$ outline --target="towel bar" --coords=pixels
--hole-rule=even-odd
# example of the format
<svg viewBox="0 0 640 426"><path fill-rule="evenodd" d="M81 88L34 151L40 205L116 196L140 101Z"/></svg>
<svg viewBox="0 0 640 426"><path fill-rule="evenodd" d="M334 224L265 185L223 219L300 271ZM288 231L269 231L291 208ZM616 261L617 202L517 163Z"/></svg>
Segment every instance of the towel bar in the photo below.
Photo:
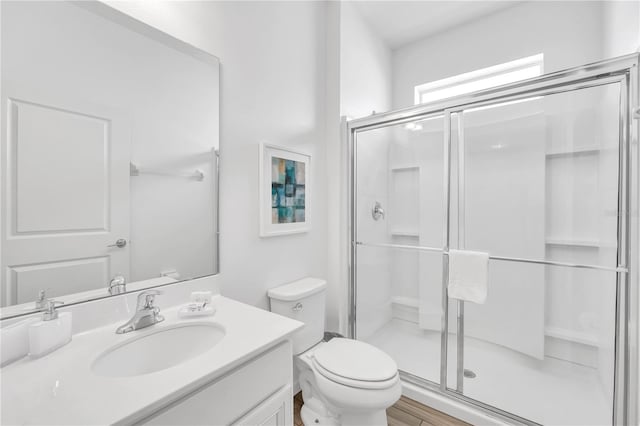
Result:
<svg viewBox="0 0 640 426"><path fill-rule="evenodd" d="M548 260L532 259L490 255L489 260L505 261L556 266L569 267L614 272L629 273L628 268L622 266L612 267L565 262ZM444 250L443 248L439 248L420 246L402 245L398 244L372 243L357 241L356 245L372 247L389 248L413 250L432 252L439 252L448 256L448 250Z"/></svg>

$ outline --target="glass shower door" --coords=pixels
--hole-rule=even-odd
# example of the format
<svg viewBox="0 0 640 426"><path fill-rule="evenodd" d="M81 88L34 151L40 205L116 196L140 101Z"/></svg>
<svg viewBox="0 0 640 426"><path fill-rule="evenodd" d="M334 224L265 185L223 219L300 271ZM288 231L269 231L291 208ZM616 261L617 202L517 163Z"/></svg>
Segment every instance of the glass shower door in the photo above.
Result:
<svg viewBox="0 0 640 426"><path fill-rule="evenodd" d="M441 114L418 120L359 132L354 144L355 168L355 258L356 278L355 282L357 321L355 330L357 338L370 343L391 355L405 374L439 383L441 375L442 276L444 225L446 206L443 189L444 170L447 159L444 150L444 119Z"/></svg>
<svg viewBox="0 0 640 426"><path fill-rule="evenodd" d="M391 355L398 364L403 379L452 401L462 402L486 414L527 424L574 425L627 424L634 418L635 366L631 362L637 342L638 228L638 129L630 114L638 102L638 56L630 55L443 102L348 121L350 155L350 227L349 336L370 342ZM459 301L447 295L450 248L489 253L488 296L484 304Z"/></svg>
<svg viewBox="0 0 640 426"><path fill-rule="evenodd" d="M490 254L487 302L481 305L449 299L448 308L455 327L449 327L455 338L448 356L448 364L456 366L455 373L447 376L447 387L462 395L520 418L543 424L568 425L604 425L612 422L615 355L616 301L619 211L620 84L612 83L526 99L515 103L474 106L452 113L452 174L451 197L458 205L451 205L451 248L485 252Z"/></svg>

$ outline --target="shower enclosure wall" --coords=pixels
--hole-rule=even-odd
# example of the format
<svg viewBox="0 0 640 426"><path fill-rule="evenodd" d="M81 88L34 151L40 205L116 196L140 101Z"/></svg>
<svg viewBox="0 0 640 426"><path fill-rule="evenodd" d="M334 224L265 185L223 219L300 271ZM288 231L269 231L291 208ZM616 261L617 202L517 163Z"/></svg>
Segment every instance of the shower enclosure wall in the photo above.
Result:
<svg viewBox="0 0 640 426"><path fill-rule="evenodd" d="M349 121L347 126L350 160L350 233L349 336L369 342L390 354L398 363L403 380L470 405L490 415L523 424L575 425L631 424L636 415L636 358L638 258L638 120L633 116L638 104L638 55L631 55L439 102ZM446 291L449 249L465 249L490 253L488 299L481 305L450 299Z"/></svg>

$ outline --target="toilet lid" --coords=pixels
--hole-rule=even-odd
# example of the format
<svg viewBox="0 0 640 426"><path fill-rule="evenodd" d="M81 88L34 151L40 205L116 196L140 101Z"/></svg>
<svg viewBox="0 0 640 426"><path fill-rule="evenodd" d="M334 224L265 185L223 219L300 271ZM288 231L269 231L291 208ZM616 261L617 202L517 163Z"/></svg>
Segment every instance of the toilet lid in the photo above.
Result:
<svg viewBox="0 0 640 426"><path fill-rule="evenodd" d="M397 376L397 365L391 357L382 351L371 345L363 342L344 338L335 338L317 348L313 354L314 361L325 370L335 375L349 379L359 381L374 382L387 381Z"/></svg>

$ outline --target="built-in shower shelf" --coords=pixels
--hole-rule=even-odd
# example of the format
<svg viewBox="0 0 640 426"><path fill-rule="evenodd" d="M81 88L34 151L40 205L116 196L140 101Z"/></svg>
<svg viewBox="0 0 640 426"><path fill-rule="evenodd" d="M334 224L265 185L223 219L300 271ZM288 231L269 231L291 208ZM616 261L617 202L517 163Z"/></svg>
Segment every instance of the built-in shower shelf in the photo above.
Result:
<svg viewBox="0 0 640 426"><path fill-rule="evenodd" d="M590 346L598 346L598 341L597 336L590 332L573 330L567 328L550 326L545 326L545 335L559 339Z"/></svg>
<svg viewBox="0 0 640 426"><path fill-rule="evenodd" d="M563 239L547 238L545 242L547 244L545 245L562 246L587 247L599 248L599 247L603 246L602 242L595 240L585 240L567 239Z"/></svg>
<svg viewBox="0 0 640 426"><path fill-rule="evenodd" d="M416 230L406 230L394 229L389 231L389 232L391 236L402 237L411 237L418 238L420 233Z"/></svg>
<svg viewBox="0 0 640 426"><path fill-rule="evenodd" d="M397 165L399 166L394 166L390 168L391 171L396 172L400 171L417 170L419 169L419 166L415 165Z"/></svg>
<svg viewBox="0 0 640 426"><path fill-rule="evenodd" d="M573 150L559 151L554 151L546 153L546 156L551 158L556 157L566 157L582 155L591 154L597 154L601 151L601 147L584 147Z"/></svg>

